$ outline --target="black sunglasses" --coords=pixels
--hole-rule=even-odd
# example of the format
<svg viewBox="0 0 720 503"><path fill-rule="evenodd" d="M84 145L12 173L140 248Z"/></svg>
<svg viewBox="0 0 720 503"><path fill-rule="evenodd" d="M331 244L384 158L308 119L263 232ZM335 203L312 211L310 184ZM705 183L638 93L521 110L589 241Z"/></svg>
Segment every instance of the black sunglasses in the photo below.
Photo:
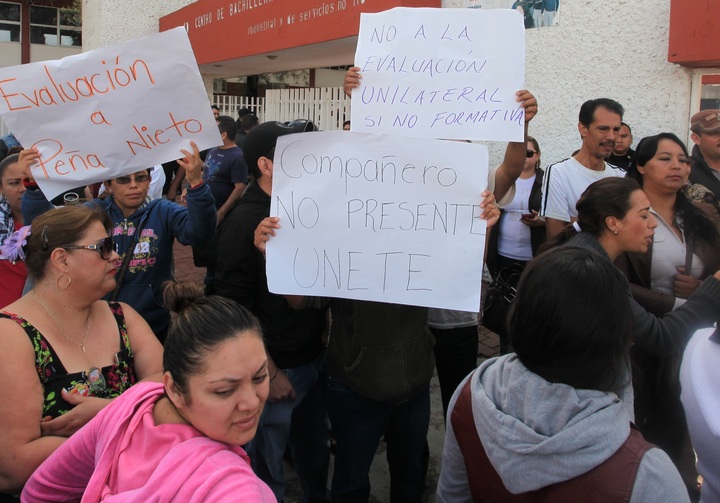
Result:
<svg viewBox="0 0 720 503"><path fill-rule="evenodd" d="M104 260L108 260L111 256L113 252L117 252L118 250L117 244L113 241L112 237L108 237L95 244L89 245L80 245L66 246L60 247L66 250L79 249L85 249L97 251Z"/></svg>
<svg viewBox="0 0 720 503"><path fill-rule="evenodd" d="M529 158L533 157L537 152L533 150L527 149L526 152L526 157Z"/></svg>
<svg viewBox="0 0 720 503"><path fill-rule="evenodd" d="M131 178L134 179L135 183L141 183L146 182L151 179L149 174L136 174L138 175L125 176L121 176L114 179L115 183L123 185L131 183Z"/></svg>

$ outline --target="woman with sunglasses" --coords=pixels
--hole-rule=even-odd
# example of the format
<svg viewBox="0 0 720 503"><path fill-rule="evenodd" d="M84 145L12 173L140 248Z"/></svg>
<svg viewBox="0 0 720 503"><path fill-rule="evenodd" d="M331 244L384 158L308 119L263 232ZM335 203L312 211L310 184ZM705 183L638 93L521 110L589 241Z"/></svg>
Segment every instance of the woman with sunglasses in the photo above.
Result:
<svg viewBox="0 0 720 503"><path fill-rule="evenodd" d="M540 167L540 149L537 140L531 136L527 136L526 160L522 171L516 179L504 172L502 166L492 171L489 176L489 190L493 191L502 212L499 223L490 233L488 248L487 264L493 276L500 269L515 263L522 266L532 258L545 240L544 222L539 216L542 181L544 173Z"/></svg>
<svg viewBox="0 0 720 503"><path fill-rule="evenodd" d="M87 204L102 206L113 222L112 236L118 247L119 256L116 262L119 286L114 298L129 304L141 314L161 342L165 339L171 315L163 304L161 288L162 283L172 278L173 248L175 240L185 245L196 245L210 240L214 234L216 226L215 202L209 187L202 179L202 163L195 143L191 141L192 151L181 149L182 158L178 159L178 163L185 172L189 183L187 206L182 206L162 198L154 200L148 198L151 176L148 169L143 169L131 174L120 176L105 182L106 192L109 196L104 201L96 200ZM23 197L23 211L26 223L31 223L36 215L48 210L51 206L40 190L28 190ZM28 149L19 154L26 176L32 177L32 166L40 156L38 150Z"/></svg>
<svg viewBox="0 0 720 503"><path fill-rule="evenodd" d="M486 261L489 271L495 281L507 281L511 287L515 287L523 268L527 262L533 258L546 238L545 223L539 216L543 171L540 167L540 149L537 140L530 136L526 136L527 140L526 156L524 166L519 173L507 162L490 172L488 189L493 191L502 213L498 225L489 230ZM493 301L505 297L501 295L496 295L491 291L484 312L484 321L486 326L497 333L500 339L501 353L507 353L509 346L503 320L507 308L504 300Z"/></svg>
<svg viewBox="0 0 720 503"><path fill-rule="evenodd" d="M190 502L208 501L275 502L274 493L253 472L247 455L242 447L255 436L261 414L269 393L268 359L259 322L252 314L236 302L218 296L202 297L202 287L193 282L169 284L165 291L165 302L177 315L172 322L163 357L163 383L140 383L99 413L97 417L64 444L37 469L26 485L21 499L27 502L68 501L98 502L104 499L127 502L167 501Z"/></svg>
<svg viewBox="0 0 720 503"><path fill-rule="evenodd" d="M137 312L126 304L101 301L103 296L114 289L117 255L111 236L112 224L104 211L84 206L70 206L51 210L35 219L26 246L26 265L35 282L33 290L0 312L0 378L6 385L0 387L0 408L3 412L3 427L0 431L0 492L19 491L34 469L61 444L110 402L139 380L161 372L162 348L147 324Z"/></svg>
<svg viewBox="0 0 720 503"><path fill-rule="evenodd" d="M720 268L720 235L718 231L719 222L713 194L705 189L707 201L701 199L693 203L687 182L690 171L690 157L683 142L673 133L661 133L641 139L637 147L634 160L628 170L628 175L639 183L650 202L651 212L659 223L653 241L645 252L629 252L622 255L617 263L627 275L634 299L648 311L658 316L663 316L683 305L705 280ZM636 375L636 397L635 404L636 424L646 438L665 450L678 467L685 465L684 473L694 472L694 459L688 446L689 440L686 422L680 398L679 368L683 349L666 356L659 357L639 348L633 348L632 354L639 371ZM694 486L696 475L687 479L688 486Z"/></svg>

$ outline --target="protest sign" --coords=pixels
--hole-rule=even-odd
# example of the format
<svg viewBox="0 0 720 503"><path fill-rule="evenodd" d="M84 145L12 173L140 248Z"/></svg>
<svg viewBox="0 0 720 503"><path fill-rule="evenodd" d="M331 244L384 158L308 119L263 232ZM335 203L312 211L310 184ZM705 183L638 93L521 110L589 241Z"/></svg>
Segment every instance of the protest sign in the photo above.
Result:
<svg viewBox="0 0 720 503"><path fill-rule="evenodd" d="M408 136L496 141L523 141L524 111L516 101L515 93L524 88L524 29L522 15L516 10L396 8L384 12L361 14L355 65L359 67L362 77L360 87L352 92L351 131L394 134Z"/></svg>
<svg viewBox="0 0 720 503"><path fill-rule="evenodd" d="M0 69L0 112L4 121L25 148L36 147L42 158L33 168L33 174L47 197L51 198L69 188L109 179L181 157L181 148L191 151L190 140L202 150L222 143L186 32L180 28L54 61L41 62Z"/></svg>
<svg viewBox="0 0 720 503"><path fill-rule="evenodd" d="M334 297L474 311L479 307L486 222L480 218L481 191L487 186L487 147L470 143L336 131L286 135L278 139L274 157L271 215L279 217L281 227L267 245L267 272L269 289L275 293Z"/></svg>

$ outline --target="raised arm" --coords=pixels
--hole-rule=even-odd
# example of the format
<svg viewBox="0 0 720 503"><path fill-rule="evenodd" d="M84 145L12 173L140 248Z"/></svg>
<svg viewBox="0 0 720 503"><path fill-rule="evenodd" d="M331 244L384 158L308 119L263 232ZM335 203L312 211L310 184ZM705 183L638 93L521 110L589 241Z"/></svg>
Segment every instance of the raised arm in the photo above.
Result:
<svg viewBox="0 0 720 503"><path fill-rule="evenodd" d="M19 152L18 163L21 170L27 190L22 197L21 207L25 224L29 225L35 217L53 208L52 204L44 195L37 185L32 172L32 167L38 162L40 155L38 149L26 149Z"/></svg>
<svg viewBox="0 0 720 503"><path fill-rule="evenodd" d="M528 129L529 123L537 113L537 101L533 94L526 90L521 90L516 93L516 99L524 110L524 138L523 142L512 142L508 143L503 161L495 173L494 187L493 192L497 201L501 201L513 186L523 170L526 158Z"/></svg>
<svg viewBox="0 0 720 503"><path fill-rule="evenodd" d="M192 152L182 149L183 158L178 159L178 163L184 171L190 187L187 194L187 209L180 206L173 207L171 219L172 230L178 241L185 245L202 243L211 239L215 231L217 220L217 214L215 208L215 202L209 187L202 182L201 172L203 163L200 158L198 149L195 143L191 142Z"/></svg>
<svg viewBox="0 0 720 503"><path fill-rule="evenodd" d="M347 70L344 80L343 85L343 89L346 95L350 97L353 89L359 87L361 78L360 69L361 68L353 66Z"/></svg>
<svg viewBox="0 0 720 503"><path fill-rule="evenodd" d="M681 306L661 318L655 316L647 311L631 297L631 306L634 320L635 343L649 353L661 357L668 356L682 350L694 332L700 329L709 327L720 320L720 270L712 276L705 279L695 293Z"/></svg>

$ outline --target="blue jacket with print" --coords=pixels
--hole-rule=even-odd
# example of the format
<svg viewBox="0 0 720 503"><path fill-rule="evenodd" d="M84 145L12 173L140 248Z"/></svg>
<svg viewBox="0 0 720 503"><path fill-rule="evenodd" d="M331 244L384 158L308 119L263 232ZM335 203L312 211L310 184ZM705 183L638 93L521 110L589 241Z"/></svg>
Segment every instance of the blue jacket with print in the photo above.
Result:
<svg viewBox="0 0 720 503"><path fill-rule="evenodd" d="M212 238L216 225L216 213L214 199L207 184L202 184L197 187L188 189L187 208L165 199L156 199L142 206L126 219L112 197L105 200L95 200L87 204L96 204L104 208L114 224L113 236L121 258L116 265L119 269L141 220L145 220L125 277L122 282L117 300L129 304L143 316L156 334L164 334L169 326L170 314L163 304L161 287L163 282L173 278L172 250L175 238L184 245L200 244ZM23 213L27 222L52 207L40 190L26 192L23 196Z"/></svg>

